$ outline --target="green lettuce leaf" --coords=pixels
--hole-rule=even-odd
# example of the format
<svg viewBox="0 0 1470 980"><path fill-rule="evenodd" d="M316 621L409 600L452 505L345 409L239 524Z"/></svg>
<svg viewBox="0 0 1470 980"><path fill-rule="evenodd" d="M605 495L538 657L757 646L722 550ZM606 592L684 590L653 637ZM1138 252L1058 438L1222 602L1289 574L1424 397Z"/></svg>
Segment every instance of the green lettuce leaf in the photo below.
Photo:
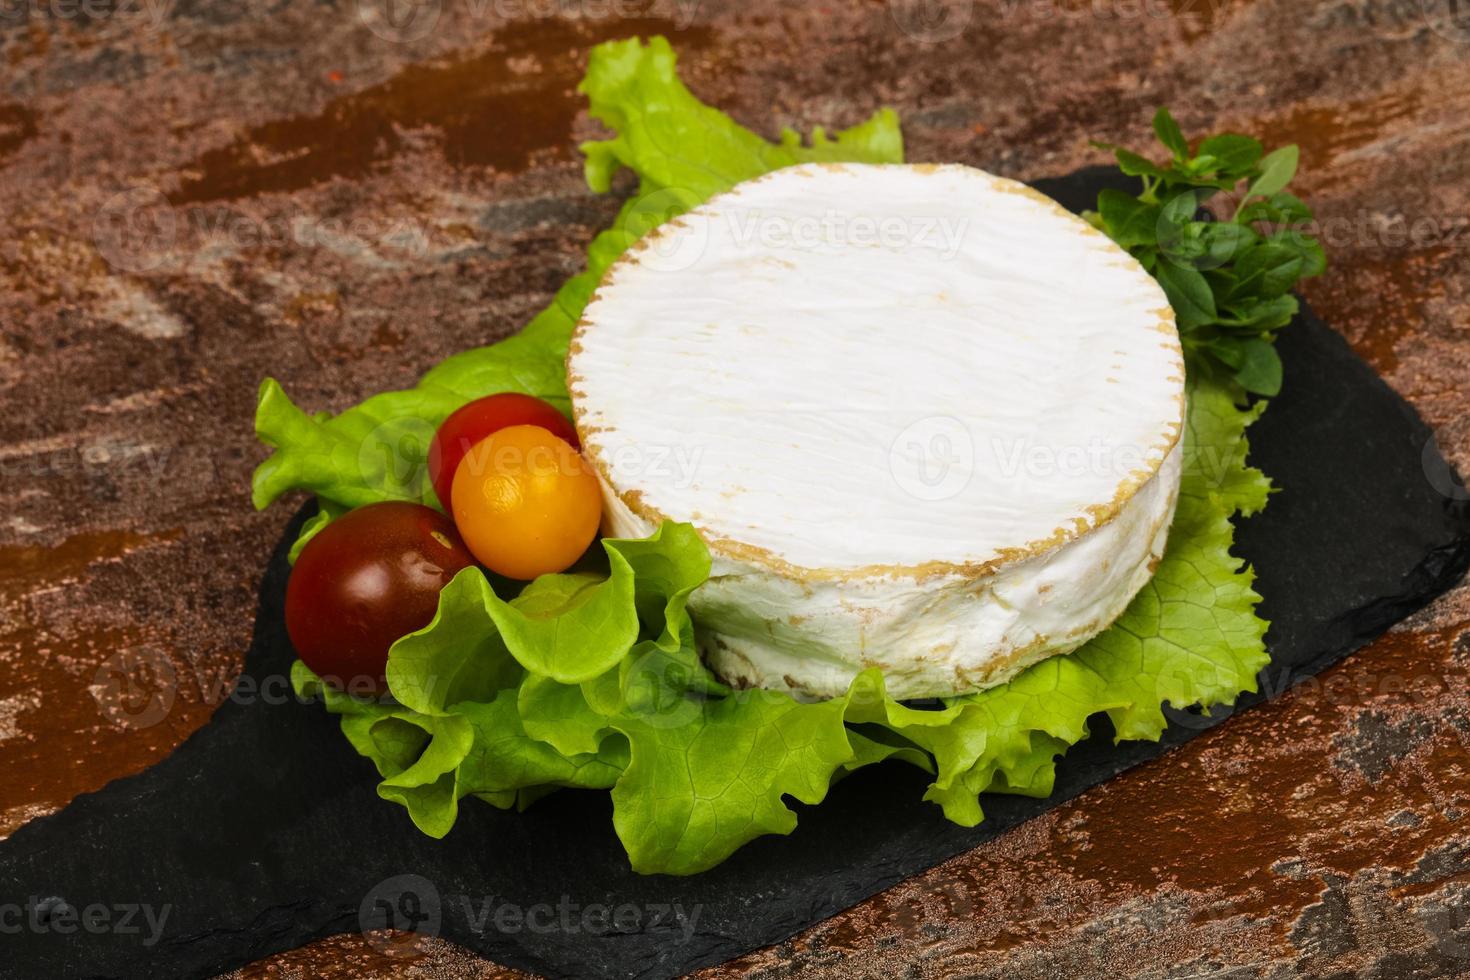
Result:
<svg viewBox="0 0 1470 980"><path fill-rule="evenodd" d="M347 509L330 501L318 499L318 511L306 521L288 553L288 561L293 567L301 551L310 540L333 520L345 513Z"/></svg>
<svg viewBox="0 0 1470 980"><path fill-rule="evenodd" d="M1229 520L1234 512L1253 513L1263 507L1270 484L1260 471L1245 465L1245 428L1264 404L1252 411L1239 411L1228 392L1217 385L1190 383L1185 469L1166 554L1155 574L1116 623L1074 655L1105 679L1110 692L1127 696L1126 704L1106 709L1120 738L1158 739L1167 723L1160 704L1166 702L1178 709L1229 702L1242 691L1255 691L1255 675L1267 662L1263 639L1267 624L1253 613L1260 596L1250 587L1255 575L1230 553L1234 530Z"/></svg>
<svg viewBox="0 0 1470 980"><path fill-rule="evenodd" d="M1089 719L1106 713L1119 739L1155 739L1191 705L1207 710L1253 688L1266 659L1251 572L1231 552L1233 515L1251 515L1265 506L1270 482L1247 462L1246 429L1266 405L1236 405L1230 385L1191 365L1183 483L1167 550L1153 578L1114 625L1072 655L1046 659L1000 687L926 706L901 704L887 695L880 672L864 671L841 698L806 704L778 692L730 690L701 663L688 597L711 574L708 550L689 525L665 524L646 540L604 540L605 567L542 577L516 595L502 595L478 568L463 571L442 591L435 620L392 646L387 673L391 699L364 702L327 687L298 662L292 680L300 695L320 698L354 748L377 767L382 798L401 804L425 834L447 834L464 796L519 809L561 787L611 791L617 832L637 872L690 874L710 868L759 835L791 832L798 820L786 799L818 804L835 781L864 766L895 760L931 774L925 797L966 826L982 821L981 793L1046 796L1053 787L1057 758L1088 734ZM901 161L897 118L888 110L832 137L817 129L806 142L791 130L769 143L694 98L678 79L670 45L657 39L606 43L593 52L582 90L614 137L584 145L588 184L605 192L621 167L635 172L639 185L612 226L591 242L588 265L520 335L446 360L411 390L380 395L335 417L304 414L270 381L262 387L256 427L275 452L255 473L254 498L261 507L294 488L315 492L323 508L302 533L303 541L347 508L387 498L435 502L423 473L423 449L441 418L471 398L498 391L524 391L566 408L562 363L573 325L604 270L631 242L658 223L747 178L805 160Z"/></svg>
<svg viewBox="0 0 1470 980"><path fill-rule="evenodd" d="M843 721L844 699L807 705L775 692L746 692L741 695L704 702L696 718L674 726L623 718L615 722L632 747L629 766L612 791L615 827L635 869L647 873L693 874L718 864L749 840L766 833L788 834L796 827L797 816L782 800L788 795L808 805L822 801L837 769L854 757Z"/></svg>

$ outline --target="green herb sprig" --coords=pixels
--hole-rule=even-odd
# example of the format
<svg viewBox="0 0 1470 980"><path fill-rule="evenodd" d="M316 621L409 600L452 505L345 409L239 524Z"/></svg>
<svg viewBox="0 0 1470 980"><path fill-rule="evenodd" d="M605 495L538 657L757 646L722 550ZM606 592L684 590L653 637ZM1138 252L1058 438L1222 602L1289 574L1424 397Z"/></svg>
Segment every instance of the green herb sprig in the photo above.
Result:
<svg viewBox="0 0 1470 980"><path fill-rule="evenodd" d="M1282 366L1272 343L1276 331L1290 322L1300 306L1291 289L1299 280L1323 273L1326 260L1320 243L1309 232L1313 211L1286 188L1297 170L1299 149L1293 144L1265 153L1260 140L1229 132L1202 139L1191 156L1189 144L1168 110L1160 107L1153 120L1154 133L1171 154L1167 163L1158 164L1125 148L1099 142L1093 145L1113 151L1122 172L1141 179L1143 188L1137 196L1111 189L1100 192L1097 211L1086 214L1089 220L1127 250L1159 281L1173 307L1187 357L1195 368L1224 374L1247 392L1273 396L1281 387ZM1221 193L1243 193L1230 214L1221 213Z"/></svg>

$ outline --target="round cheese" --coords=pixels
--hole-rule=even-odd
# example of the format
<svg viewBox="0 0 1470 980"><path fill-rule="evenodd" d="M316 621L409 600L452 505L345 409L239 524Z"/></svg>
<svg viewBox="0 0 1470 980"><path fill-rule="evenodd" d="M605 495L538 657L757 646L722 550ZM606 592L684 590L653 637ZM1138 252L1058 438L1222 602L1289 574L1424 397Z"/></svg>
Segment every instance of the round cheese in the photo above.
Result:
<svg viewBox="0 0 1470 980"><path fill-rule="evenodd" d="M1182 352L1170 307L1153 277L1106 236L1025 185L962 166L807 164L748 181L653 230L611 266L587 307L569 349L568 376L577 428L606 493L606 533L643 536L665 519L693 523L710 547L715 569L691 601L705 658L728 682L821 697L841 694L857 671L876 665L898 697L945 695L991 687L1045 656L1071 651L1111 623L1146 582L1162 553L1178 490L1184 387Z"/></svg>

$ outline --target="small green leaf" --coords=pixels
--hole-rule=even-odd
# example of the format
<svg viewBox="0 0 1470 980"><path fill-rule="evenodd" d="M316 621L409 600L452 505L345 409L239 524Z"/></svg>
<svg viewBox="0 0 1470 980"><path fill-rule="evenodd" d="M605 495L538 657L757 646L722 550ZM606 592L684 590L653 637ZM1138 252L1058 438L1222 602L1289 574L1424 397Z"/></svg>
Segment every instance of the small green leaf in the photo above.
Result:
<svg viewBox="0 0 1470 980"><path fill-rule="evenodd" d="M1271 342L1254 337L1241 344L1242 360L1234 377L1248 392L1270 397L1277 395L1281 389L1283 369L1280 358Z"/></svg>
<svg viewBox="0 0 1470 980"><path fill-rule="evenodd" d="M1295 174L1298 165L1299 153L1298 147L1293 144L1280 148L1267 155L1260 163L1259 174L1247 189L1247 197L1258 195L1269 197L1283 190Z"/></svg>
<svg viewBox="0 0 1470 980"><path fill-rule="evenodd" d="M1201 236L1205 244L1209 268L1216 268L1235 261L1260 240L1253 230L1247 227L1227 222L1201 223Z"/></svg>
<svg viewBox="0 0 1470 980"><path fill-rule="evenodd" d="M1269 240L1257 244L1245 251L1239 258L1236 268L1240 293L1263 298L1271 298L1285 294L1300 277L1303 261L1299 252L1277 241Z"/></svg>
<svg viewBox="0 0 1470 980"><path fill-rule="evenodd" d="M1320 242L1314 239L1302 239L1300 245L1300 251L1303 257L1302 278L1309 278L1321 275L1325 271L1327 263L1325 252Z"/></svg>
<svg viewBox="0 0 1470 980"><path fill-rule="evenodd" d="M1215 170L1217 162L1215 158L1209 154L1203 153L1185 162L1181 166L1188 173L1192 175L1212 174Z"/></svg>
<svg viewBox="0 0 1470 980"><path fill-rule="evenodd" d="M1165 176L1165 171L1142 156L1122 148L1116 148L1114 152L1120 168L1126 174L1136 176L1146 176L1161 177Z"/></svg>
<svg viewBox="0 0 1470 980"><path fill-rule="evenodd" d="M1153 119L1153 129L1160 142L1169 150L1176 161L1184 162L1188 155L1188 145L1178 125L1166 108L1160 106Z"/></svg>
<svg viewBox="0 0 1470 980"><path fill-rule="evenodd" d="M1116 242L1125 248L1152 243L1156 237L1160 211L1159 206L1147 204L1128 194L1114 189L1105 189L1099 194L1098 211L1105 225L1105 231Z"/></svg>
<svg viewBox="0 0 1470 980"><path fill-rule="evenodd" d="M1195 269L1165 260L1159 264L1156 275L1169 300L1181 329L1207 324L1215 319L1217 315L1212 291L1203 275Z"/></svg>
<svg viewBox="0 0 1470 980"><path fill-rule="evenodd" d="M1220 336L1201 342L1200 346L1207 348L1220 362L1233 369L1239 368L1244 361L1245 355L1242 347L1243 343L1242 338L1231 336Z"/></svg>
<svg viewBox="0 0 1470 980"><path fill-rule="evenodd" d="M1289 223L1296 223L1310 220L1313 216L1312 210L1300 199L1291 193L1282 191L1270 196L1269 202L1280 220Z"/></svg>
<svg viewBox="0 0 1470 980"><path fill-rule="evenodd" d="M1282 222L1281 212L1265 199L1256 198L1245 202L1239 206L1233 220L1239 224L1249 226L1262 222Z"/></svg>
<svg viewBox="0 0 1470 980"><path fill-rule="evenodd" d="M1238 177L1246 175L1261 158L1263 150L1262 144L1254 138L1240 134L1226 133L1205 138L1199 145L1200 156L1207 155L1214 157L1218 171Z"/></svg>
<svg viewBox="0 0 1470 980"><path fill-rule="evenodd" d="M294 565L304 546L331 522L346 512L345 508L329 500L317 498L318 511L304 523L298 536L288 553L288 562Z"/></svg>
<svg viewBox="0 0 1470 980"><path fill-rule="evenodd" d="M1181 191L1169 198L1164 204L1160 213L1161 239L1163 235L1162 228L1179 229L1192 220L1199 206L1197 192L1191 189Z"/></svg>
<svg viewBox="0 0 1470 980"><path fill-rule="evenodd" d="M1325 271L1326 263L1325 254L1319 241L1296 229L1288 229L1271 236L1267 241L1274 245L1287 249L1297 256L1302 261L1297 278L1310 278L1321 274Z"/></svg>
<svg viewBox="0 0 1470 980"><path fill-rule="evenodd" d="M1299 305L1295 296L1288 294L1266 299L1252 299L1230 306L1226 312L1230 315L1221 324L1228 329L1247 330L1257 333L1277 329L1288 324L1298 311Z"/></svg>

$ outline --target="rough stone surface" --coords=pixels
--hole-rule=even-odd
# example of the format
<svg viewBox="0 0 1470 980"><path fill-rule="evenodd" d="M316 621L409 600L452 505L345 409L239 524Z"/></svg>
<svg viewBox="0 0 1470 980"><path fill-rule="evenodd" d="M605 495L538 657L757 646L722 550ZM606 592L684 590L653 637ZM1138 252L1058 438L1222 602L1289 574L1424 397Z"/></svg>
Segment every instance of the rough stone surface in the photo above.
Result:
<svg viewBox="0 0 1470 980"><path fill-rule="evenodd" d="M13 3L0 13L0 222L0 666L0 834L166 755L226 697L249 636L257 579L290 508L251 512L247 476L263 454L250 435L255 383L269 373L309 408L334 410L412 380L444 355L509 334L547 300L618 202L586 191L574 144L597 133L572 90L591 43L638 32L674 35L691 88L760 131L853 123L884 103L901 111L911 160L962 161L1024 180L1101 160L1089 138L1144 143L1153 107L1170 104L1189 132L1228 126L1303 147L1302 195L1317 207L1333 266L1305 290L1316 308L1436 427L1446 456L1470 470L1470 19L1450 0L902 0L840 4L426 0L410 18L377 0L344 3L139 0L117 4ZM1470 977L1470 589L1463 586L1379 642L1299 689L986 845L711 975L874 977ZM243 972L247 977L490 977L508 974L441 942L403 945L354 935L275 957Z"/></svg>

